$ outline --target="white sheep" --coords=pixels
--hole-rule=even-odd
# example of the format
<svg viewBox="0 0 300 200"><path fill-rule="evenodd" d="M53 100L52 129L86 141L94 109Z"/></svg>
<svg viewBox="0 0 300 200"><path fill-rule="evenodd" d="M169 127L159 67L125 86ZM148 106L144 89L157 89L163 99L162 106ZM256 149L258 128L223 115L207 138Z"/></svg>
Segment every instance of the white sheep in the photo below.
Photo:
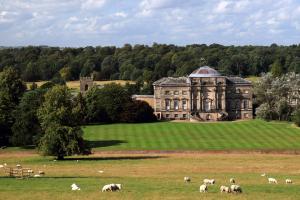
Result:
<svg viewBox="0 0 300 200"><path fill-rule="evenodd" d="M213 179L205 179L204 178L203 183L207 185L211 185L215 184L215 180Z"/></svg>
<svg viewBox="0 0 300 200"><path fill-rule="evenodd" d="M230 188L232 192L237 193L242 193L242 190L240 186L238 185L231 185Z"/></svg>
<svg viewBox="0 0 300 200"><path fill-rule="evenodd" d="M78 186L74 183L71 185L71 190L75 191L76 190L80 190L80 187Z"/></svg>
<svg viewBox="0 0 300 200"><path fill-rule="evenodd" d="M207 185L203 184L204 185L201 185L199 189L201 193L203 193L207 192Z"/></svg>
<svg viewBox="0 0 300 200"><path fill-rule="evenodd" d="M290 179L286 179L286 184L292 184L292 180Z"/></svg>
<svg viewBox="0 0 300 200"><path fill-rule="evenodd" d="M191 178L189 177L184 177L184 182L185 182L188 183L186 182L191 182Z"/></svg>
<svg viewBox="0 0 300 200"><path fill-rule="evenodd" d="M106 184L108 185L104 185L102 189L102 192L112 191L116 191L121 190L122 187L121 184Z"/></svg>
<svg viewBox="0 0 300 200"><path fill-rule="evenodd" d="M265 177L267 175L264 173L260 175L263 177Z"/></svg>
<svg viewBox="0 0 300 200"><path fill-rule="evenodd" d="M223 192L227 193L231 193L231 189L229 187L225 186L222 185L220 188L220 192L222 192L223 194Z"/></svg>
<svg viewBox="0 0 300 200"><path fill-rule="evenodd" d="M4 165L0 165L0 168L4 168Z"/></svg>
<svg viewBox="0 0 300 200"><path fill-rule="evenodd" d="M38 174L35 174L34 177L37 178L42 176Z"/></svg>
<svg viewBox="0 0 300 200"><path fill-rule="evenodd" d="M234 178L230 178L230 183L235 183L235 179Z"/></svg>
<svg viewBox="0 0 300 200"><path fill-rule="evenodd" d="M22 166L19 164L16 165L17 168L21 168Z"/></svg>
<svg viewBox="0 0 300 200"><path fill-rule="evenodd" d="M278 183L276 179L274 178L268 178L268 182L271 183L277 184Z"/></svg>

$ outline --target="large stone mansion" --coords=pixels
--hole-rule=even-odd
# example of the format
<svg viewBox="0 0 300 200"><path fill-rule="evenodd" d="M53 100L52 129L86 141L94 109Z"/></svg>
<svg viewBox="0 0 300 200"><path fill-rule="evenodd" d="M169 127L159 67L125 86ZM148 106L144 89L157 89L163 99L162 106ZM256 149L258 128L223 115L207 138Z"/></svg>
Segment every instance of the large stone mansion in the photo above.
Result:
<svg viewBox="0 0 300 200"><path fill-rule="evenodd" d="M253 117L252 112L252 83L239 77L229 77L223 76L217 71L207 66L199 68L191 73L188 77L181 77L177 78L169 77L162 78L153 83L154 89L154 105L153 105L156 116L160 119L196 120L201 121L236 120L234 119L249 119Z"/></svg>
<svg viewBox="0 0 300 200"><path fill-rule="evenodd" d="M150 104L153 108L158 119L177 120L218 121L225 120L248 119L253 118L252 99L252 83L239 77L233 77L223 76L217 71L207 66L198 68L186 77L165 77L158 80L153 83L154 91L154 95L134 95L133 98L137 100L143 100ZM94 85L92 77L82 77L80 80L80 90L83 94Z"/></svg>

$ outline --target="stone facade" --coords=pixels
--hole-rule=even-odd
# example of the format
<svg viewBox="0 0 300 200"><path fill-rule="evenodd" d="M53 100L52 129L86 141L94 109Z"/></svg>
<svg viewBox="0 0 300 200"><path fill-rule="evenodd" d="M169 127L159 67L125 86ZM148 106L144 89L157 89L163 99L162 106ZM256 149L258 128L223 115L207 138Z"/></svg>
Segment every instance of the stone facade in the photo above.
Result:
<svg viewBox="0 0 300 200"><path fill-rule="evenodd" d="M154 108L156 116L160 119L169 119L188 120L207 121L232 120L239 119L249 119L253 118L252 113L252 84L248 81L239 77L230 77L222 76L215 70L209 67L205 66L196 70L187 77L181 77L177 78L169 77L163 78L153 83L154 89Z"/></svg>
<svg viewBox="0 0 300 200"><path fill-rule="evenodd" d="M91 88L92 88L94 84L93 80L93 76L91 77L80 77L80 92L84 94Z"/></svg>

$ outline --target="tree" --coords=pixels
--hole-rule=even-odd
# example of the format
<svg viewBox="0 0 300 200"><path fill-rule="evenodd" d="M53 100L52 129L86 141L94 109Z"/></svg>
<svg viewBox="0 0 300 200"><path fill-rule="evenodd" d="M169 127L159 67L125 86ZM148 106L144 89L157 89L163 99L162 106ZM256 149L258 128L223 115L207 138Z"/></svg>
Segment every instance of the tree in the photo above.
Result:
<svg viewBox="0 0 300 200"><path fill-rule="evenodd" d="M282 75L283 73L283 68L279 60L276 60L271 66L271 72L274 77L278 77Z"/></svg>
<svg viewBox="0 0 300 200"><path fill-rule="evenodd" d="M60 86L58 85L48 90L44 97L45 97L45 100L41 106L38 111L38 117L40 121L42 127L45 132L44 136L40 140L39 146L39 150L45 155L52 155L57 156L58 159L62 159L66 156L74 154L85 153L85 144L82 137L82 131L78 124L78 116L77 109L74 109L74 103L72 99L72 95L66 86Z"/></svg>
<svg viewBox="0 0 300 200"><path fill-rule="evenodd" d="M296 110L293 114L293 121L294 121L296 125L300 127L300 109Z"/></svg>
<svg viewBox="0 0 300 200"><path fill-rule="evenodd" d="M86 151L84 142L82 137L83 133L81 129L82 128L76 127L62 126L57 124L52 124L52 126L48 127L44 135L41 139L39 144L39 148L40 152L44 155L51 155L56 156L58 160L64 159L64 156L69 156L71 155L85 153Z"/></svg>
<svg viewBox="0 0 300 200"><path fill-rule="evenodd" d="M43 132L39 123L37 115L37 111L40 105L42 104L43 100L44 91L37 89L35 90L29 91L24 94L19 104L14 112L15 122L12 127L13 136L11 140L13 145L19 145L23 146L28 145L34 145L38 144L39 138L42 136Z"/></svg>
<svg viewBox="0 0 300 200"><path fill-rule="evenodd" d="M8 144L9 138L11 135L11 128L14 122L13 112L18 104L22 95L25 92L26 88L25 84L22 81L18 73L12 68L8 68L6 69L0 73L0 145Z"/></svg>

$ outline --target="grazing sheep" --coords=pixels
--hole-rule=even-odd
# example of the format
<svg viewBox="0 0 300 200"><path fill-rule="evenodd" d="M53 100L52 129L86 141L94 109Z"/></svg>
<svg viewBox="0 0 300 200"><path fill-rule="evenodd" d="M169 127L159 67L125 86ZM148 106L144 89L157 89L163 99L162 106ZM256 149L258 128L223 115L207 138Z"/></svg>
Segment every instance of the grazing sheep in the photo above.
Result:
<svg viewBox="0 0 300 200"><path fill-rule="evenodd" d="M203 183L207 185L211 185L215 184L215 180L213 179L205 179L204 178Z"/></svg>
<svg viewBox="0 0 300 200"><path fill-rule="evenodd" d="M231 189L229 187L225 186L221 186L220 188L220 192L223 193L223 192L227 193L231 193Z"/></svg>
<svg viewBox="0 0 300 200"><path fill-rule="evenodd" d="M121 190L122 187L121 184L106 184L108 185L104 185L102 189L102 192L113 191L111 192Z"/></svg>
<svg viewBox="0 0 300 200"><path fill-rule="evenodd" d="M240 186L238 185L231 185L231 187L230 188L233 193L242 193L242 190Z"/></svg>
<svg viewBox="0 0 300 200"><path fill-rule="evenodd" d="M33 173L35 172L31 169L28 169L27 172L29 173Z"/></svg>
<svg viewBox="0 0 300 200"><path fill-rule="evenodd" d="M234 178L230 178L230 183L235 183L235 179Z"/></svg>
<svg viewBox="0 0 300 200"><path fill-rule="evenodd" d="M73 191L78 190L80 190L79 186L77 186L74 182L71 186L71 190Z"/></svg>
<svg viewBox="0 0 300 200"><path fill-rule="evenodd" d="M185 182L188 183L186 182L191 182L191 178L189 177L184 177L184 182Z"/></svg>
<svg viewBox="0 0 300 200"><path fill-rule="evenodd" d="M35 178L40 177L42 176L38 174L35 174L34 176Z"/></svg>
<svg viewBox="0 0 300 200"><path fill-rule="evenodd" d="M264 173L260 175L263 177L265 177L267 175Z"/></svg>
<svg viewBox="0 0 300 200"><path fill-rule="evenodd" d="M4 168L4 165L0 165L0 168Z"/></svg>
<svg viewBox="0 0 300 200"><path fill-rule="evenodd" d="M17 168L21 168L22 166L19 164L16 165Z"/></svg>
<svg viewBox="0 0 300 200"><path fill-rule="evenodd" d="M201 185L199 189L201 193L203 193L207 192L207 185L203 184L204 185Z"/></svg>
<svg viewBox="0 0 300 200"><path fill-rule="evenodd" d="M102 173L105 171L100 170L97 172Z"/></svg>
<svg viewBox="0 0 300 200"><path fill-rule="evenodd" d="M286 184L292 184L292 180L290 179L286 179Z"/></svg>
<svg viewBox="0 0 300 200"><path fill-rule="evenodd" d="M40 170L37 172L41 175L45 175L45 172Z"/></svg>
<svg viewBox="0 0 300 200"><path fill-rule="evenodd" d="M268 182L271 183L277 184L278 183L276 179L274 178L268 178Z"/></svg>

